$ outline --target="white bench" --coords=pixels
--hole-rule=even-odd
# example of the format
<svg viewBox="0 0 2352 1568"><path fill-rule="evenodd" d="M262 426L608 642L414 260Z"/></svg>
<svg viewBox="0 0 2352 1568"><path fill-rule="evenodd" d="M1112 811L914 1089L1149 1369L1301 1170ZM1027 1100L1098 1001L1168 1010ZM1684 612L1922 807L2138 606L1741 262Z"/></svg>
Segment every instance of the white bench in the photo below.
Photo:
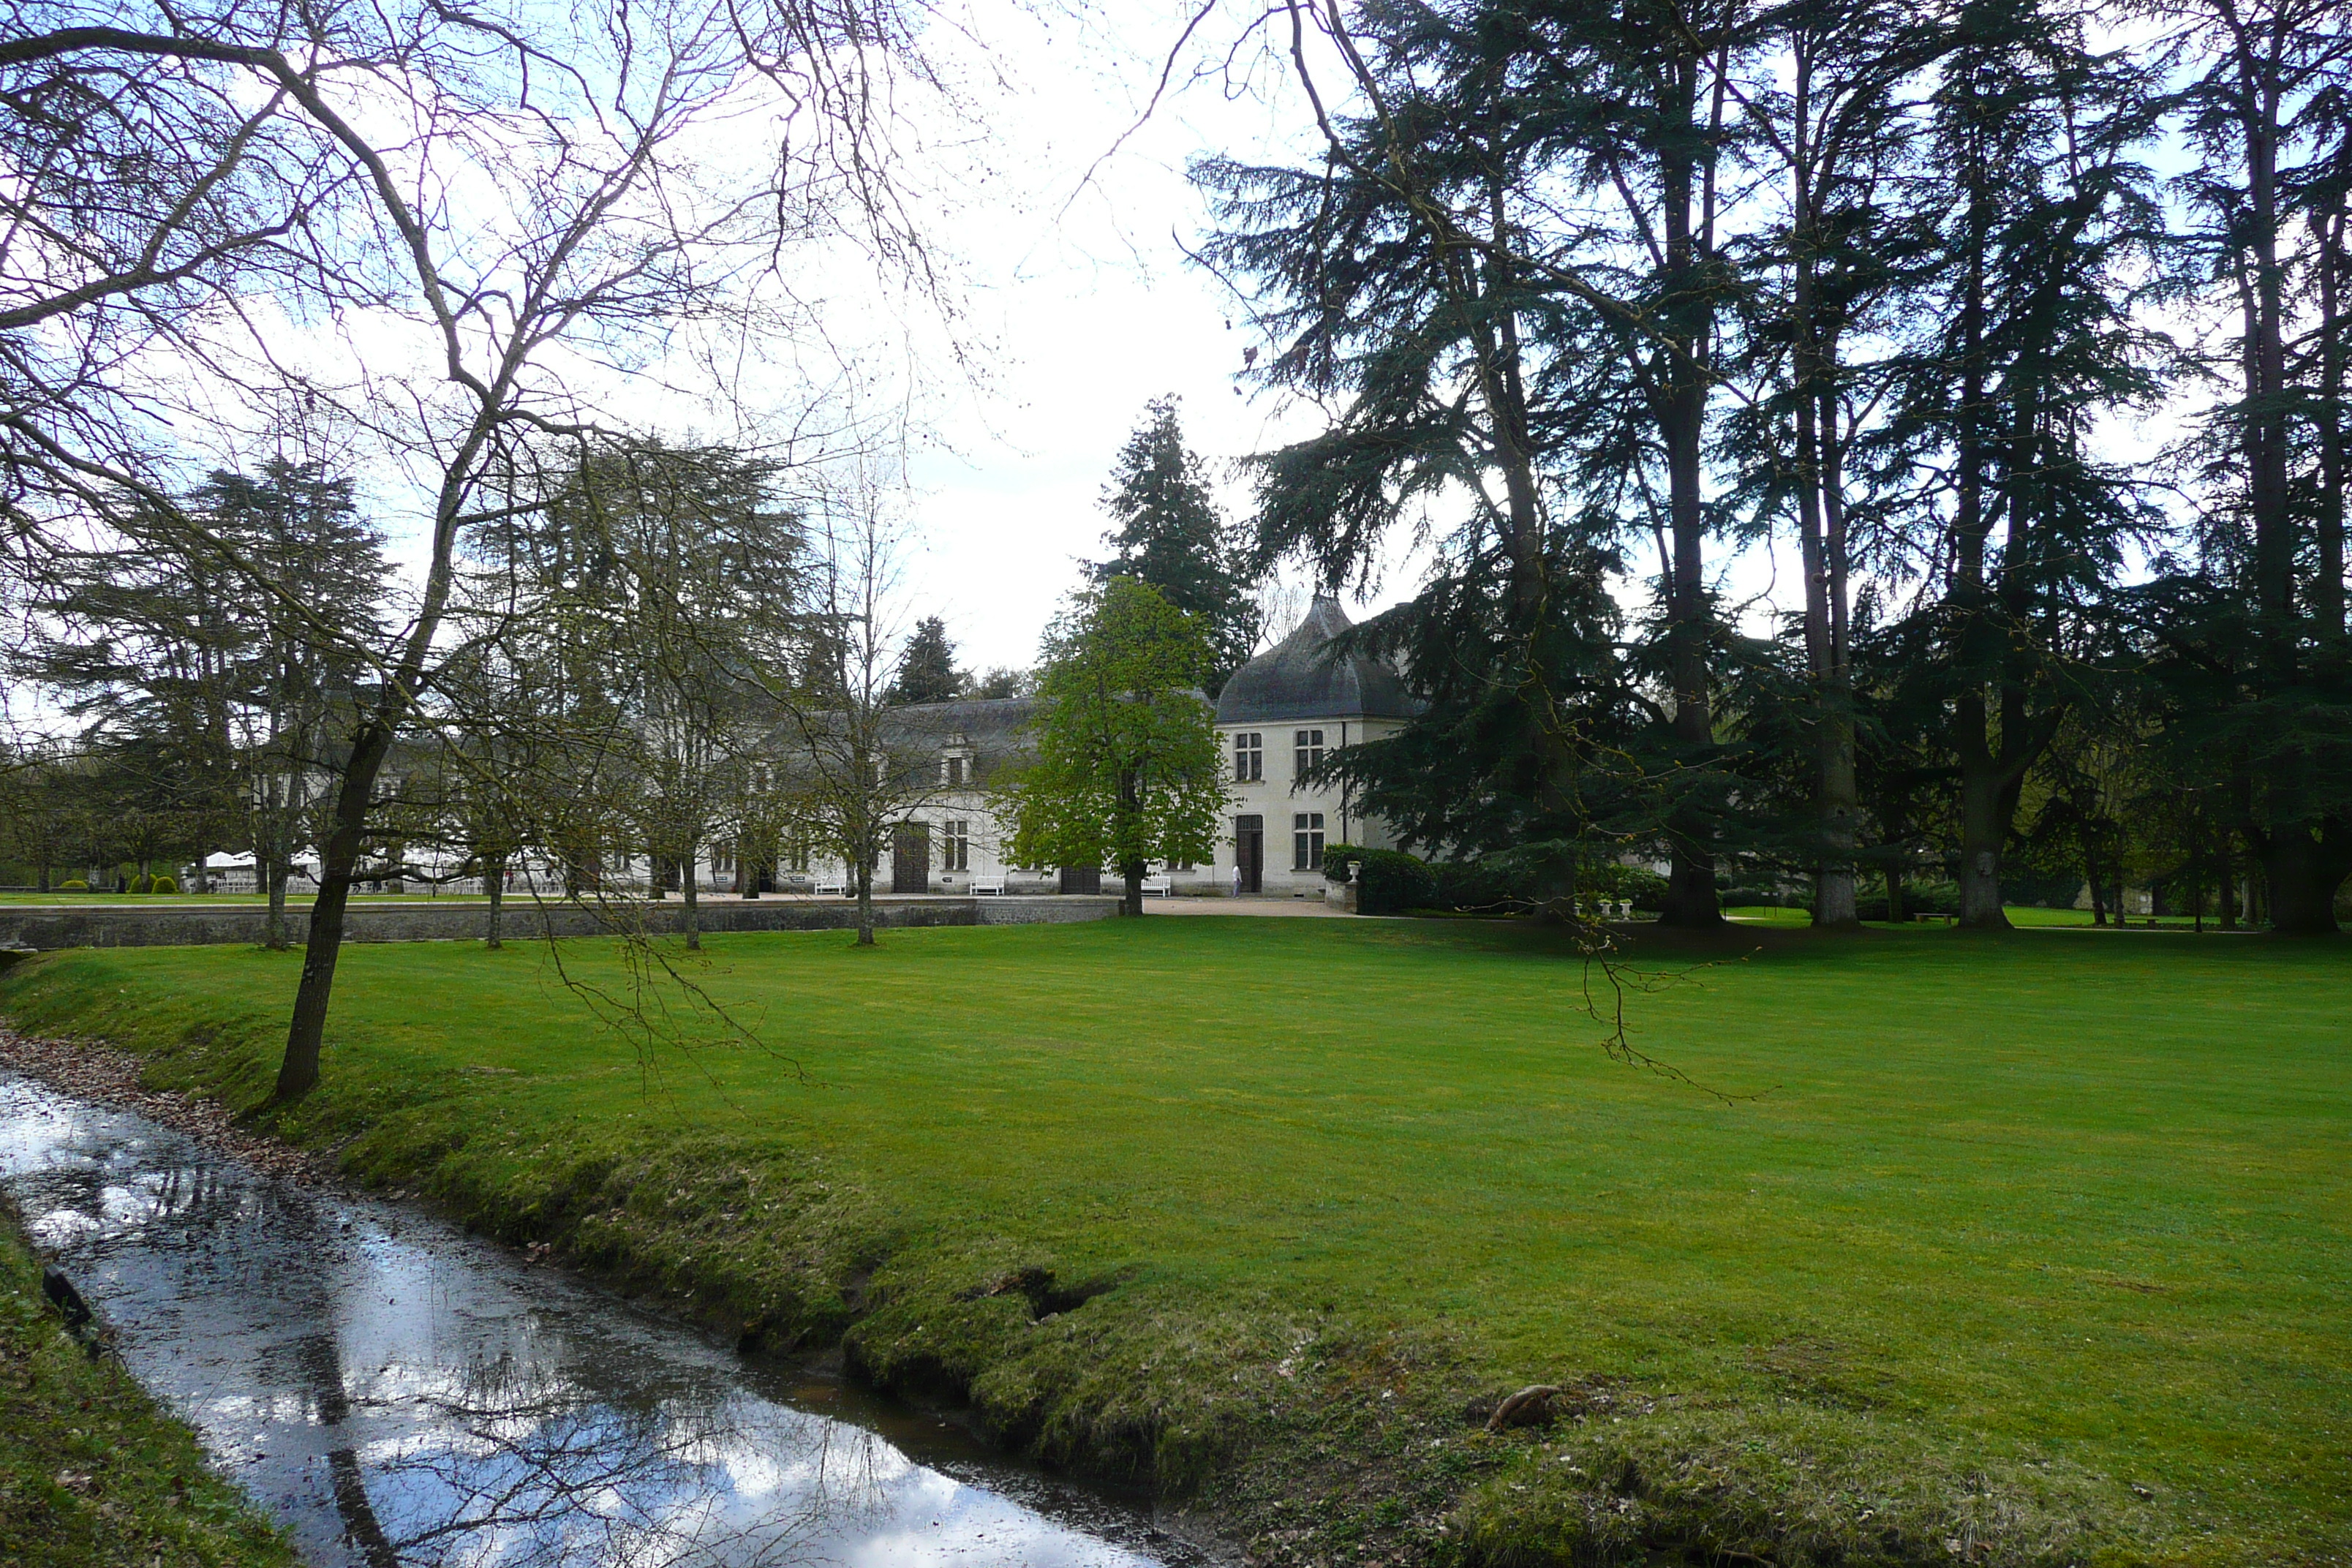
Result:
<svg viewBox="0 0 2352 1568"><path fill-rule="evenodd" d="M1172 897L1173 888L1172 875L1163 873L1144 878L1141 884L1141 892L1148 895L1155 892L1164 897Z"/></svg>
<svg viewBox="0 0 2352 1568"><path fill-rule="evenodd" d="M1001 874L993 877L973 877L970 883L970 892L976 896L1004 896L1005 883Z"/></svg>
<svg viewBox="0 0 2352 1568"><path fill-rule="evenodd" d="M813 888L814 896L846 896L848 889L846 882L837 881L829 882L818 881Z"/></svg>

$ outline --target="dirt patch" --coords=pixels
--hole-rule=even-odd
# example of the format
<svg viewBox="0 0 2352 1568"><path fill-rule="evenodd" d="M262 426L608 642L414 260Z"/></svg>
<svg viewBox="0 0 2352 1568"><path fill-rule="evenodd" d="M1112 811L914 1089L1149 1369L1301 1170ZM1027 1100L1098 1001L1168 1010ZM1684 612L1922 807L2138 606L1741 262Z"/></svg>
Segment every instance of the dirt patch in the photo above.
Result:
<svg viewBox="0 0 2352 1568"><path fill-rule="evenodd" d="M0 1026L0 1064L70 1095L134 1111L196 1139L271 1175L310 1185L343 1187L331 1155L299 1149L273 1137L239 1127L223 1104L179 1092L150 1089L141 1083L141 1058L90 1041L26 1036Z"/></svg>

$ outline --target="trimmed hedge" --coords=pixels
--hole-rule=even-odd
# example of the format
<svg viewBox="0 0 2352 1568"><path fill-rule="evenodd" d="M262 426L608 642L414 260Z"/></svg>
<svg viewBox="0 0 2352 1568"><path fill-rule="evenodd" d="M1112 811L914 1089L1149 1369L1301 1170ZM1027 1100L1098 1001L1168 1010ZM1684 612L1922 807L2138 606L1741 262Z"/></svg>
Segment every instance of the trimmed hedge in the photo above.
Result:
<svg viewBox="0 0 2352 1568"><path fill-rule="evenodd" d="M58 890L88 890L89 885L86 880L79 879L69 879L58 884Z"/></svg>
<svg viewBox="0 0 2352 1568"><path fill-rule="evenodd" d="M1419 910L1521 912L1542 904L1554 896L1536 867L1521 861L1496 858L1465 861L1427 861L1403 852L1336 845L1326 847L1324 874L1330 881L1348 881L1351 864L1361 864L1358 909L1363 914L1383 914ZM1612 865L1601 869L1619 890L1608 894L1593 884L1591 898L1631 898L1639 907L1654 908L1664 880L1643 868Z"/></svg>
<svg viewBox="0 0 2352 1568"><path fill-rule="evenodd" d="M149 890L154 893L174 893L179 891L175 878L166 875L156 875L152 880Z"/></svg>

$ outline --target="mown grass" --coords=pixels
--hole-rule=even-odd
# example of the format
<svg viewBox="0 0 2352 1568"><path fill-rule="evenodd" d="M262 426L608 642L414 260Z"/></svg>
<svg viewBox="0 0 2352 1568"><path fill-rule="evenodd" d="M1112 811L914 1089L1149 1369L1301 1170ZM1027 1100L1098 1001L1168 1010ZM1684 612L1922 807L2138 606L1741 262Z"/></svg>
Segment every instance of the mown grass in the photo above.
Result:
<svg viewBox="0 0 2352 1568"><path fill-rule="evenodd" d="M864 952L834 933L720 936L691 975L761 1033L755 1047L681 1012L699 1047L609 1030L559 982L545 948L428 944L347 948L324 1088L282 1124L381 1182L425 1188L471 1218L662 1286L774 1345L832 1342L887 1385L971 1399L999 1436L1052 1457L1202 1486L1268 1556L1609 1562L1656 1549L1799 1562L2344 1563L2352 1531L2351 951L2338 944L1886 931L1833 942L1745 930L1714 952L1651 955L1683 976L1629 998L1639 1046L1731 1101L1607 1058L1578 1006L1585 974L1553 934L1496 923L1234 919L892 933ZM0 1004L35 1027L85 1027L156 1053L156 1075L257 1101L299 958L217 947L60 954L6 982ZM1465 1407L1534 1381L1564 1385L1562 1426L1486 1437ZM571 973L627 993L608 949L567 945Z"/></svg>
<svg viewBox="0 0 2352 1568"><path fill-rule="evenodd" d="M298 1560L283 1538L232 1486L209 1469L193 1432L157 1407L116 1361L92 1358L68 1335L41 1296L40 1268L11 1212L0 1203L0 1562L11 1568L293 1568Z"/></svg>

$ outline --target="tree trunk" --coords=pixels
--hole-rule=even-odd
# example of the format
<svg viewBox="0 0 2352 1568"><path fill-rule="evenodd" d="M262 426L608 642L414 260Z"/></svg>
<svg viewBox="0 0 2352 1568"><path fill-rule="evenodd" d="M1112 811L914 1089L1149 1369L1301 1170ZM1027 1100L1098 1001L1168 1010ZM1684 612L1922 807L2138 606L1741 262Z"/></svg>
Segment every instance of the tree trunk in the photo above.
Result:
<svg viewBox="0 0 2352 1568"><path fill-rule="evenodd" d="M257 868L264 879L268 900L268 910L265 921L264 946L270 951L284 952L289 948L286 908L289 868L283 860L275 857L257 857Z"/></svg>
<svg viewBox="0 0 2352 1568"><path fill-rule="evenodd" d="M698 918L697 855L690 849L680 860L682 908L681 925L686 947L691 951L698 951L701 946Z"/></svg>
<svg viewBox="0 0 2352 1568"><path fill-rule="evenodd" d="M1888 904L1887 917L1890 922L1898 924L1906 923L1908 919L1905 893L1905 879L1899 867L1889 866L1885 874Z"/></svg>
<svg viewBox="0 0 2352 1568"><path fill-rule="evenodd" d="M2011 817L2004 806L2009 793L1996 769L1979 759L1963 761L1961 806L1960 925L1981 929L2004 930L2011 927L2001 905L2001 861ZM1977 715L1981 723L1981 703Z"/></svg>
<svg viewBox="0 0 2352 1568"><path fill-rule="evenodd" d="M1139 860L1122 862L1119 868L1124 882L1121 907L1121 915L1140 916L1143 912L1143 884L1147 868L1146 863Z"/></svg>
<svg viewBox="0 0 2352 1568"><path fill-rule="evenodd" d="M488 911L485 943L488 950L499 950L502 946L500 926L504 873L504 858L485 858L483 882L488 900Z"/></svg>
<svg viewBox="0 0 2352 1568"><path fill-rule="evenodd" d="M52 871L48 861L45 856L39 862L37 878L38 890L45 894L52 891L51 882Z"/></svg>
<svg viewBox="0 0 2352 1568"><path fill-rule="evenodd" d="M856 946L875 946L874 921L872 901L872 867L870 863L857 866L855 869L855 885L856 895Z"/></svg>
<svg viewBox="0 0 2352 1568"><path fill-rule="evenodd" d="M333 811L332 828L323 850L319 889L312 905L304 962L285 1053L272 1097L274 1103L288 1103L303 1097L318 1081L324 1026L343 934L353 871L360 858L374 784L392 743L391 727L373 720L361 733L343 777Z"/></svg>

